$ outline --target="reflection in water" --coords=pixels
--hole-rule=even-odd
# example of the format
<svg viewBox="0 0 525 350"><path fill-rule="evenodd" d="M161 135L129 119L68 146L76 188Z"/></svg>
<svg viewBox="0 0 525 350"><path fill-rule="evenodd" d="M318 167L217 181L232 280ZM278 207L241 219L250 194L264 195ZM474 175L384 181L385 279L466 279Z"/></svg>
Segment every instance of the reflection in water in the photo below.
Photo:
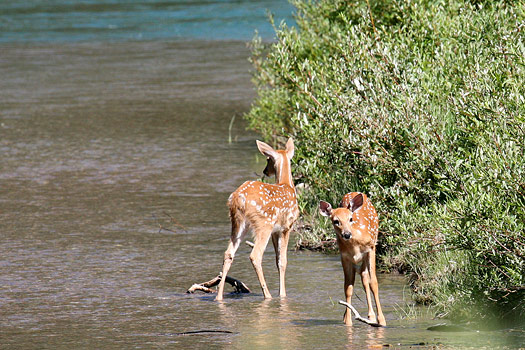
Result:
<svg viewBox="0 0 525 350"><path fill-rule="evenodd" d="M287 298L279 298L273 303L269 300L265 300L255 311L258 322L255 323L255 329L258 335L253 342L261 349L296 349L300 348L299 335L299 328L291 326L290 321L297 317L290 306ZM276 328L282 330L276 334L271 331Z"/></svg>
<svg viewBox="0 0 525 350"><path fill-rule="evenodd" d="M249 302L249 306L242 310L243 314L239 314L234 307L226 302L218 302L222 324L230 324L234 323L236 328L239 333L234 339L232 343L234 348L243 349L297 349L302 347L301 339L301 327L292 324L292 321L298 318L299 314L294 311L287 298L275 298Z"/></svg>
<svg viewBox="0 0 525 350"><path fill-rule="evenodd" d="M378 328L374 327L369 327L368 330L367 335L367 339L366 344L371 347L380 347L384 345L385 343L385 329L381 327Z"/></svg>
<svg viewBox="0 0 525 350"><path fill-rule="evenodd" d="M350 349L357 349L364 346L365 343L369 349L379 348L383 348L384 346L388 346L388 344L385 340L385 335L386 329L383 327L373 327L365 325L358 327L355 326L355 323L360 321L354 321L354 326L345 326L347 338L347 342L346 347Z"/></svg>

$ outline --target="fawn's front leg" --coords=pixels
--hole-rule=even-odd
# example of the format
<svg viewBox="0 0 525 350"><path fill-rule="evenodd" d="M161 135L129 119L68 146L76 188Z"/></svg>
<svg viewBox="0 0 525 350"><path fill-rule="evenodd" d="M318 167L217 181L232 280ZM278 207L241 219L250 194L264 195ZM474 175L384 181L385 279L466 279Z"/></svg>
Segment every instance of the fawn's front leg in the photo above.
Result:
<svg viewBox="0 0 525 350"><path fill-rule="evenodd" d="M376 274L375 257L375 246L369 254L370 258L370 285L372 292L374 296L377 312L377 321L381 326L386 326L386 320L384 315L382 311L381 305L379 299L378 283Z"/></svg>
<svg viewBox="0 0 525 350"><path fill-rule="evenodd" d="M351 304L351 300L355 281L355 268L352 262L350 257L345 254L341 254L341 260L343 268L344 274L344 288L346 300L347 304ZM347 325L352 325L352 314L350 310L346 307L344 317L344 323Z"/></svg>
<svg viewBox="0 0 525 350"><path fill-rule="evenodd" d="M360 270L361 280L365 291L368 310L368 319L376 324L377 321L375 313L373 309L372 299L371 294L371 282L369 260L368 256L363 262L363 264Z"/></svg>

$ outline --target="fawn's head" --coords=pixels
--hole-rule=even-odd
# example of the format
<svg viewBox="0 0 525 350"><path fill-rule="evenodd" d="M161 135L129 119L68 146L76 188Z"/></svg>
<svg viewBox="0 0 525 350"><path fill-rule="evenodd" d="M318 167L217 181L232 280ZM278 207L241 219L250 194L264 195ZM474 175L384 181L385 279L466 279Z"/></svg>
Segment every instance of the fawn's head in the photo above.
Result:
<svg viewBox="0 0 525 350"><path fill-rule="evenodd" d="M332 223L337 235L344 240L349 240L353 238L357 239L361 239L364 233L359 229L354 221L354 213L363 207L363 195L359 194L352 199L347 207L333 209L329 202L321 201L319 207L321 215L330 217Z"/></svg>
<svg viewBox="0 0 525 350"><path fill-rule="evenodd" d="M267 157L267 164L263 172L267 176L271 176L275 175L278 183L282 182L284 177L287 176L290 171L290 161L294 154L294 144L292 138L289 138L286 144L285 150L275 150L267 144L263 142L256 140L257 146L259 150L263 155Z"/></svg>

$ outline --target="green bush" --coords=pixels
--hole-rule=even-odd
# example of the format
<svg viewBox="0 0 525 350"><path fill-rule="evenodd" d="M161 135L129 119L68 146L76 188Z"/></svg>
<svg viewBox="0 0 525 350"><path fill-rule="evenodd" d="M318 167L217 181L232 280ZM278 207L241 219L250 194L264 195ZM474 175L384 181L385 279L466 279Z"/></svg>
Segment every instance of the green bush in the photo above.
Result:
<svg viewBox="0 0 525 350"><path fill-rule="evenodd" d="M251 45L258 97L246 117L251 127L261 133L265 139L279 143L276 135L293 136L297 142L293 174L306 186L299 197L305 223L312 228L309 239L333 234L327 224L316 212L319 198L337 204L344 193L361 190L369 195L380 215L380 258L383 269L395 269L411 273L416 299L421 302L431 302L444 312L478 309L480 305L504 315L525 316L525 4L519 1L462 1L398 0L370 1L295 0L297 27L279 26L275 43L266 44L256 37Z"/></svg>

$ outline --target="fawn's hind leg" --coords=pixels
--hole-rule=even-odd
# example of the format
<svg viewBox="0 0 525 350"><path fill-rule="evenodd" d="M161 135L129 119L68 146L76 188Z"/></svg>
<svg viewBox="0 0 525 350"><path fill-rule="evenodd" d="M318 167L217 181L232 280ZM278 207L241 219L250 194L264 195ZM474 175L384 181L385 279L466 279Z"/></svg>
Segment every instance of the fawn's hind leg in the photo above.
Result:
<svg viewBox="0 0 525 350"><path fill-rule="evenodd" d="M230 241L227 250L225 251L224 258L221 281L220 281L217 293L215 300L219 301L223 300L223 295L226 278L228 272L230 268L237 250L246 233L247 229L245 220L240 220L232 216L232 231Z"/></svg>

